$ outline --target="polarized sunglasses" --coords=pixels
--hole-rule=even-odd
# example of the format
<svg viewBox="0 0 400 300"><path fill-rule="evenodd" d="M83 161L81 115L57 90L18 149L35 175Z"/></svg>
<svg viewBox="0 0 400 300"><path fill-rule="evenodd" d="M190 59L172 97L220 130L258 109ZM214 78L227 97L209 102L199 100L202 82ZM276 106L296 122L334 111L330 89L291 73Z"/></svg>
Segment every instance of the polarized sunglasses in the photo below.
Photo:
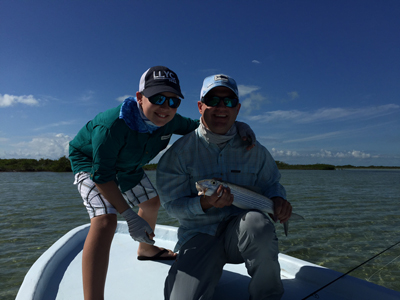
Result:
<svg viewBox="0 0 400 300"><path fill-rule="evenodd" d="M157 105L163 105L166 100L168 100L168 102L167 102L170 108L178 108L182 100L176 97L167 97L163 95L159 94L153 96L148 98L151 103Z"/></svg>
<svg viewBox="0 0 400 300"><path fill-rule="evenodd" d="M237 98L224 97L212 96L210 97L204 97L202 100L202 102L211 107L216 107L220 102L222 100L225 106L231 108L235 107L238 105L239 101Z"/></svg>

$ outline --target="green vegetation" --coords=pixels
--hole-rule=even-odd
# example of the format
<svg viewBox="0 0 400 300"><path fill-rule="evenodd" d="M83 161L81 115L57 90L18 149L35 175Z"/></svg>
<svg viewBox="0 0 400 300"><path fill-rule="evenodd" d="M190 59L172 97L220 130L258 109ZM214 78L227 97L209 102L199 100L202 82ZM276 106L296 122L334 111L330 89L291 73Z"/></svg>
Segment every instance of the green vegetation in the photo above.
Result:
<svg viewBox="0 0 400 300"><path fill-rule="evenodd" d="M336 167L334 165L324 164L303 165L290 165L286 163L278 161L276 161L278 168L279 169L284 170L282 169L301 170L335 170Z"/></svg>
<svg viewBox="0 0 400 300"><path fill-rule="evenodd" d="M328 164L323 164L301 165L291 165L283 162L277 161L276 161L278 168L282 170L286 169L295 170L330 170L351 169L400 169L400 167L376 166L356 166L348 165L336 166Z"/></svg>
<svg viewBox="0 0 400 300"><path fill-rule="evenodd" d="M43 159L38 160L32 159L0 159L0 172L38 172L42 171L59 172L71 172L71 166L68 158L64 156L57 160ZM355 166L349 165L337 166L326 164L300 165L291 165L280 161L276 161L277 165L280 170L290 169L291 170L325 170L348 169L399 169L400 167L370 166L366 167ZM143 167L146 170L156 170L158 164L148 164Z"/></svg>
<svg viewBox="0 0 400 300"><path fill-rule="evenodd" d="M400 167L380 166L357 166L347 165L343 165L341 166L337 166L334 168L339 169L400 169Z"/></svg>
<svg viewBox="0 0 400 300"><path fill-rule="evenodd" d="M57 160L43 159L38 160L32 159L0 159L0 171L5 172L37 172L41 171L62 172L70 172L72 171L69 159L64 156Z"/></svg>
<svg viewBox="0 0 400 300"><path fill-rule="evenodd" d="M148 164L144 166L143 169L146 170L156 170L157 166L157 164Z"/></svg>

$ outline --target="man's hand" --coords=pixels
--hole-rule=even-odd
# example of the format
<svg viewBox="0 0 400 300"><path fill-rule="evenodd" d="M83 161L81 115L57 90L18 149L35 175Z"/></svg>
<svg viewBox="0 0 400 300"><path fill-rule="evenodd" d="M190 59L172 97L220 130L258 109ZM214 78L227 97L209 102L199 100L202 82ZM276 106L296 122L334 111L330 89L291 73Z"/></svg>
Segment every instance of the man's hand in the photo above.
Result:
<svg viewBox="0 0 400 300"><path fill-rule="evenodd" d="M270 199L274 202L274 217L275 221L280 221L280 223L285 223L290 218L292 211L292 207L290 203L286 200L280 197L274 197Z"/></svg>
<svg viewBox="0 0 400 300"><path fill-rule="evenodd" d="M230 191L229 187L224 187L220 185L214 194L210 196L202 196L201 199L201 205L204 211L212 207L223 208L223 207L232 205L233 200L234 198Z"/></svg>

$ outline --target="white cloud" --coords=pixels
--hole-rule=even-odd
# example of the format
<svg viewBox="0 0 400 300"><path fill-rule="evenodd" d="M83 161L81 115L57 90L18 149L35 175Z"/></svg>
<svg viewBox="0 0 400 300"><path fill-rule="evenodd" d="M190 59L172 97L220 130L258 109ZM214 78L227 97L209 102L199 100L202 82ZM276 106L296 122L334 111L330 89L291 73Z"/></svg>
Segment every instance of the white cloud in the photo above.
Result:
<svg viewBox="0 0 400 300"><path fill-rule="evenodd" d="M334 152L326 150L321 149L321 151L317 153L310 154L311 157L328 158L333 158L331 157L340 158L371 158L372 156L371 154L363 152L363 151L356 150L348 151Z"/></svg>
<svg viewBox="0 0 400 300"><path fill-rule="evenodd" d="M298 92L297 91L294 91L287 93L291 100L294 100L298 98L299 96Z"/></svg>
<svg viewBox="0 0 400 300"><path fill-rule="evenodd" d="M373 155L364 152L362 151L354 150L350 151L338 152L335 153L331 151L321 149L319 153L310 154L311 157L320 158L359 158L364 159L373 157L371 156Z"/></svg>
<svg viewBox="0 0 400 300"><path fill-rule="evenodd" d="M93 99L93 98L95 94L95 92L91 90L86 90L88 91L85 91L81 97L81 101L84 102L88 102Z"/></svg>
<svg viewBox="0 0 400 300"><path fill-rule="evenodd" d="M64 156L68 156L69 142L73 139L67 135L60 133L58 134L51 134L44 136L40 136L32 138L32 140L27 142L22 142L12 145L11 149L10 146L8 151L4 151L4 156L11 158L31 158L38 159L42 158L57 159Z"/></svg>
<svg viewBox="0 0 400 300"><path fill-rule="evenodd" d="M374 155L357 150L347 151L338 151L336 152L324 149L322 149L318 152L312 153L300 153L296 151L288 150L279 150L273 147L270 152L273 157L282 159L283 158L308 158L306 157L325 159L330 159L334 158L339 159L347 158L354 159L363 159L376 158L380 156Z"/></svg>
<svg viewBox="0 0 400 300"><path fill-rule="evenodd" d="M252 63L258 64L262 63L261 62L257 60L253 60Z"/></svg>
<svg viewBox="0 0 400 300"><path fill-rule="evenodd" d="M281 138L277 139L277 138L271 140L278 141L282 143L293 143L306 142L323 140L327 140L327 139L331 140L338 137L342 138L352 136L358 136L361 134L365 135L365 132L369 132L372 129L377 129L378 127L387 128L393 126L393 122L388 122L380 123L374 122L369 125L362 127L356 127L352 126L351 128L343 130L327 132L319 134L316 134L308 136L298 137L290 139L289 138L285 139Z"/></svg>
<svg viewBox="0 0 400 300"><path fill-rule="evenodd" d="M242 101L241 106L242 104L241 108L244 110L245 114L249 114L250 113L254 110L259 110L261 106L261 103L265 103L268 102L267 98L258 93L254 94L250 94L250 96L246 97L246 99Z"/></svg>
<svg viewBox="0 0 400 300"><path fill-rule="evenodd" d="M252 116L249 119L253 121L260 121L263 123L278 121L283 120L292 120L294 121L302 118L305 113L297 110L285 111L280 110L276 111L272 111L263 113L265 114Z"/></svg>
<svg viewBox="0 0 400 300"><path fill-rule="evenodd" d="M329 132L321 134L314 135L306 137L293 139L283 141L283 143L303 142L315 141L320 140L330 139L333 137L339 136L343 137L344 135L355 131L353 130L350 130L346 131L339 131Z"/></svg>
<svg viewBox="0 0 400 300"><path fill-rule="evenodd" d="M243 97L256 91L260 89L261 88L257 86L253 86L249 85L250 86L244 85L238 85L239 95L241 97Z"/></svg>
<svg viewBox="0 0 400 300"><path fill-rule="evenodd" d="M284 111L280 110L276 111L266 112L263 114L250 117L250 120L259 121L263 123L279 121L291 121L295 123L308 123L332 120L344 120L365 119L385 116L399 111L400 106L395 104L388 104L385 105L361 108L325 108L319 109L313 112L309 112L296 110Z"/></svg>
<svg viewBox="0 0 400 300"><path fill-rule="evenodd" d="M256 91L260 89L261 88L257 86L247 85L238 85L239 94L241 101L243 111L244 110L245 114L249 114L252 110L256 109L257 111L260 107L260 104L267 101L266 100L267 98L259 93L253 93Z"/></svg>
<svg viewBox="0 0 400 300"><path fill-rule="evenodd" d="M54 123L39 127L38 127L32 130L38 131L50 128L62 126L70 125L75 123L75 121L63 121L55 123Z"/></svg>
<svg viewBox="0 0 400 300"><path fill-rule="evenodd" d="M34 96L32 95L14 96L16 95L3 94L5 95L0 94L0 107L7 107L12 106L19 103L24 104L31 106L34 106L39 105L39 100L34 98Z"/></svg>
<svg viewBox="0 0 400 300"><path fill-rule="evenodd" d="M365 153L361 151L354 150L352 151L351 152L351 157L358 158L369 158L373 155L366 153Z"/></svg>
<svg viewBox="0 0 400 300"><path fill-rule="evenodd" d="M271 154L274 158L277 157L299 157L300 155L297 151L285 150L277 150L276 148L272 148L271 150Z"/></svg>
<svg viewBox="0 0 400 300"><path fill-rule="evenodd" d="M260 87L259 86L251 85L246 85L240 84L238 85L239 95L241 97L243 97L256 91L260 89Z"/></svg>
<svg viewBox="0 0 400 300"><path fill-rule="evenodd" d="M116 101L123 102L126 98L131 97L135 97L132 95L123 95L125 96L121 96L115 99L118 100Z"/></svg>

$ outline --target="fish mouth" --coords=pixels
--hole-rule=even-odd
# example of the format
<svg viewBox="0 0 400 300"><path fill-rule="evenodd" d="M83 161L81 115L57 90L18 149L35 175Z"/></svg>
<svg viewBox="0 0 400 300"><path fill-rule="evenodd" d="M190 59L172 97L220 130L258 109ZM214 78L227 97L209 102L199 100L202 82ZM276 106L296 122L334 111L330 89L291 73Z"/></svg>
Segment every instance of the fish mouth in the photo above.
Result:
<svg viewBox="0 0 400 300"><path fill-rule="evenodd" d="M206 188L197 182L196 183L196 188L198 191L198 195L204 195L207 190L207 188Z"/></svg>
<svg viewBox="0 0 400 300"><path fill-rule="evenodd" d="M200 195L204 195L205 191L206 192L203 186L197 182L196 183L196 188L198 192L197 194L200 196Z"/></svg>

